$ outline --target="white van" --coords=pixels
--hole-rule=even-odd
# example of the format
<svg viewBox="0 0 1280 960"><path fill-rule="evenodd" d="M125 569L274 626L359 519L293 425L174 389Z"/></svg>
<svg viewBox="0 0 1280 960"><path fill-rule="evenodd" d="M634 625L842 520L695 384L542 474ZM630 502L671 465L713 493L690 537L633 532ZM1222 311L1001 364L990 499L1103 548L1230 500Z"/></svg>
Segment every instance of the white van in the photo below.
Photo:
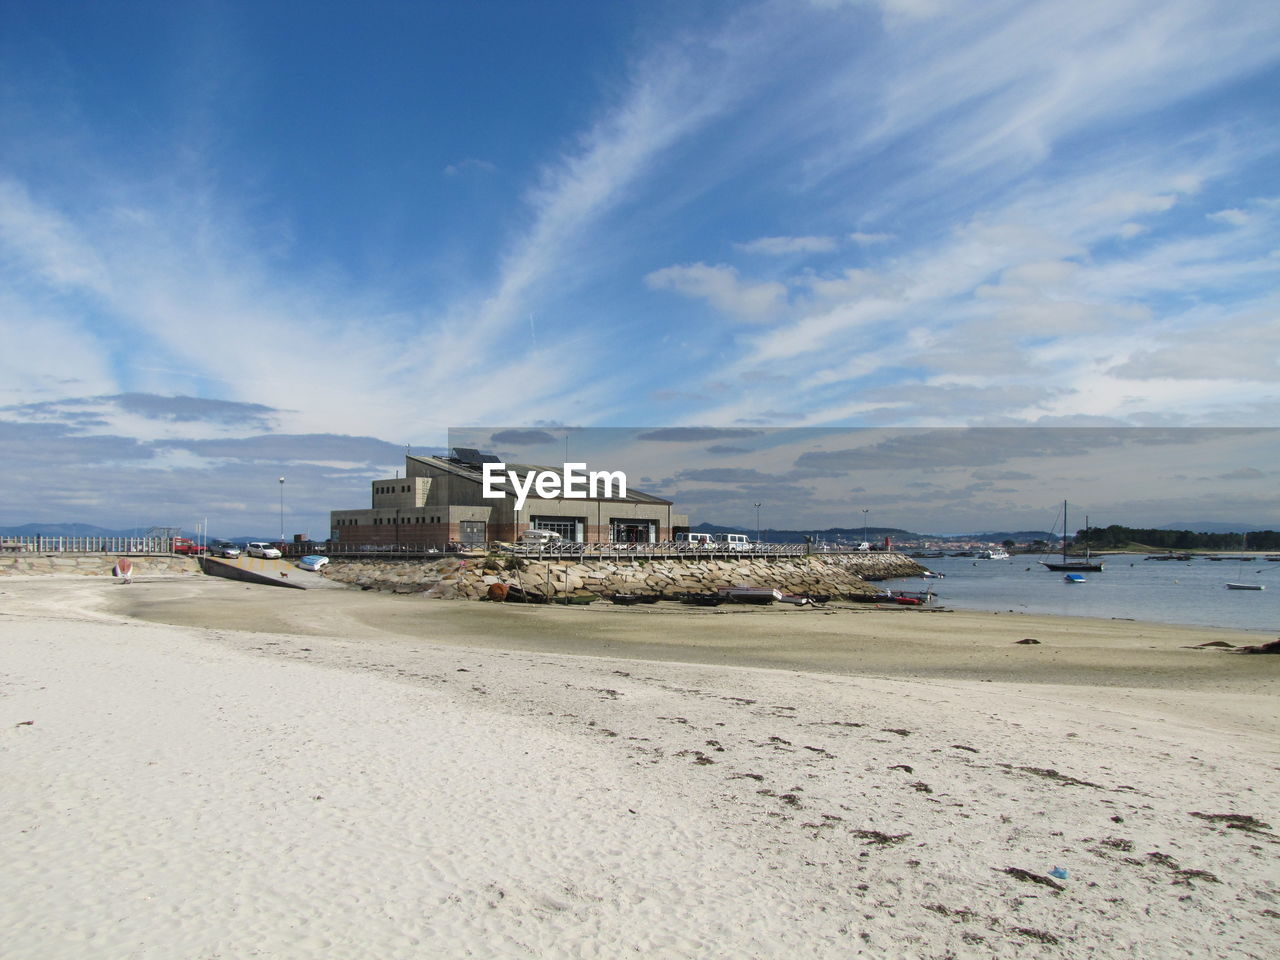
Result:
<svg viewBox="0 0 1280 960"><path fill-rule="evenodd" d="M677 543L687 543L701 547L710 548L714 546L714 540L711 534L704 533L678 533L675 538Z"/></svg>
<svg viewBox="0 0 1280 960"><path fill-rule="evenodd" d="M714 540L717 547L721 549L746 551L751 549L751 542L748 536L743 534L721 533L714 534Z"/></svg>

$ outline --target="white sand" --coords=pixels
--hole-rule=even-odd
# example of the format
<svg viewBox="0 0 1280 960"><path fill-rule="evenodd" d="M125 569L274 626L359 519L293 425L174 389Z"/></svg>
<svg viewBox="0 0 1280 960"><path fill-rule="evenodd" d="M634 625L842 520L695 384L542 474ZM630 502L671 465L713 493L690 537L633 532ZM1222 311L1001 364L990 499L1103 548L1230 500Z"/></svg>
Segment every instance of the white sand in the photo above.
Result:
<svg viewBox="0 0 1280 960"><path fill-rule="evenodd" d="M723 957L1274 957L1280 950L1280 831L1233 829L1190 813L1251 815L1280 829L1280 743L1205 709L1203 725L1137 691L857 677L408 644L393 658L350 640L139 624L99 613L108 591L144 588L76 578L0 582L0 955L9 960L72 958ZM1070 871L1061 891L1001 872L1011 866L1041 877L1057 864Z"/></svg>

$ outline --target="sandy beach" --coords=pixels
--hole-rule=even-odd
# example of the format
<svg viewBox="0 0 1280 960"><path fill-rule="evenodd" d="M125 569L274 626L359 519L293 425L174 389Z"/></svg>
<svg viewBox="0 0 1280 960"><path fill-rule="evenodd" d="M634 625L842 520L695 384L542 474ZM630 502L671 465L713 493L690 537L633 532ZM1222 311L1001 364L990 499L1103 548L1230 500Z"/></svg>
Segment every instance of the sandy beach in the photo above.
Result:
<svg viewBox="0 0 1280 960"><path fill-rule="evenodd" d="M1256 644L1275 635L1022 615L863 609L530 608L334 591L283 591L200 577L141 578L128 587L102 578L17 577L0 581L0 714L5 871L0 872L0 954L7 958L794 957L1272 957L1280 947L1280 656L1235 656L1196 644Z"/></svg>

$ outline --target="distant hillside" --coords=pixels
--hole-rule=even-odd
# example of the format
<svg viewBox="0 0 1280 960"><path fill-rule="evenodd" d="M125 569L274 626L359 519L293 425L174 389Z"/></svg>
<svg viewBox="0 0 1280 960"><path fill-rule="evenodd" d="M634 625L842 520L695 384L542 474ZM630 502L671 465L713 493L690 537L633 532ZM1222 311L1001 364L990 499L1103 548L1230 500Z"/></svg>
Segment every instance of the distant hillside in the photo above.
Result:
<svg viewBox="0 0 1280 960"><path fill-rule="evenodd" d="M123 529L109 529L85 523L28 523L22 525L0 526L0 536L11 537L28 537L125 538L144 536L151 526ZM274 534L266 537L224 538L239 541L246 541L250 539L275 540L279 536ZM179 536L194 537L194 533L180 529ZM207 539L224 539L210 535Z"/></svg>
<svg viewBox="0 0 1280 960"><path fill-rule="evenodd" d="M1038 540L1049 542L1054 542L1059 539L1059 535L1046 531L1011 531L1007 532L983 532L974 534L945 537L930 537L930 539L972 540L1000 543L1006 540L1010 540L1021 543L1029 543Z"/></svg>
<svg viewBox="0 0 1280 960"><path fill-rule="evenodd" d="M1251 533L1264 531L1268 528L1251 524L1234 522L1229 523L1200 521L1196 522L1184 522L1166 524L1155 529L1171 531L1189 531L1197 533L1223 534L1228 533Z"/></svg>
<svg viewBox="0 0 1280 960"><path fill-rule="evenodd" d="M28 523L23 525L0 527L0 535L16 537L32 537L36 536L57 537L118 537L133 536L140 532L133 529L123 531L107 529L84 523Z"/></svg>

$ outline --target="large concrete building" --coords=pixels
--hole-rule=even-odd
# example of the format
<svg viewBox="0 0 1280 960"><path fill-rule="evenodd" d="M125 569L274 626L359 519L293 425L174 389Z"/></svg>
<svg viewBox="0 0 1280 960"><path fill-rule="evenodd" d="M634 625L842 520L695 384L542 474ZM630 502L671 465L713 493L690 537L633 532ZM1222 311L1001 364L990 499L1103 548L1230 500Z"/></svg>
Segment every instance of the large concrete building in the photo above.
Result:
<svg viewBox="0 0 1280 960"><path fill-rule="evenodd" d="M423 546L445 549L450 542L473 545L494 541L514 541L529 529L551 530L575 542L659 542L673 539L676 533L688 529L688 517L674 512L672 502L628 487L624 496L606 495L617 491L596 490L602 495L579 498L540 496L534 488L518 510L511 482L491 483L491 488L503 490L503 498L484 498L484 462L487 458L470 451L455 450L452 457L406 456L405 476L371 482L371 508L331 511L331 539L344 544ZM556 469L524 464L505 464L505 470L513 472L523 486L529 473Z"/></svg>

